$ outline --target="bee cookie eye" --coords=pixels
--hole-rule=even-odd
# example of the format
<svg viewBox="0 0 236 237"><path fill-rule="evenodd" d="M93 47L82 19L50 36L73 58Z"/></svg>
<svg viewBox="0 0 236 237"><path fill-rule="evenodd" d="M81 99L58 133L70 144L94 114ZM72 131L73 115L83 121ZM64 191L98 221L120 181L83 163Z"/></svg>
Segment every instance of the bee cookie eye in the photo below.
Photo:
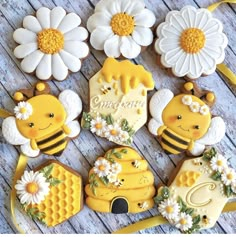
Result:
<svg viewBox="0 0 236 237"><path fill-rule="evenodd" d="M54 117L54 113L50 113L49 116L51 118L53 118Z"/></svg>
<svg viewBox="0 0 236 237"><path fill-rule="evenodd" d="M177 117L178 120L182 119L182 117L183 116L179 115Z"/></svg>
<svg viewBox="0 0 236 237"><path fill-rule="evenodd" d="M199 125L195 125L194 128L196 129L200 129L200 126Z"/></svg>
<svg viewBox="0 0 236 237"><path fill-rule="evenodd" d="M111 90L111 87L106 88L109 90Z"/></svg>
<svg viewBox="0 0 236 237"><path fill-rule="evenodd" d="M28 127L32 127L30 128L34 127L34 123L29 123L28 125L30 126Z"/></svg>
<svg viewBox="0 0 236 237"><path fill-rule="evenodd" d="M124 182L124 179L121 179L122 182Z"/></svg>

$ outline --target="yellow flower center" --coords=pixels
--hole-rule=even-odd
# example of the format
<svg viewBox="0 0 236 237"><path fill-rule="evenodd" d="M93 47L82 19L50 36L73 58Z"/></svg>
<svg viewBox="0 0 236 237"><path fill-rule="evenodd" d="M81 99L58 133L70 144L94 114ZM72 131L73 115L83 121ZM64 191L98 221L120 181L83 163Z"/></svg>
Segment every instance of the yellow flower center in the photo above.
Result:
<svg viewBox="0 0 236 237"><path fill-rule="evenodd" d="M34 194L38 192L39 188L38 184L34 182L30 182L32 183L28 183L26 186L26 191L31 194Z"/></svg>
<svg viewBox="0 0 236 237"><path fill-rule="evenodd" d="M217 166L222 166L223 164L222 160L218 160L217 162Z"/></svg>
<svg viewBox="0 0 236 237"><path fill-rule="evenodd" d="M187 220L183 218L183 219L180 220L180 224L183 225L185 225L187 222Z"/></svg>
<svg viewBox="0 0 236 237"><path fill-rule="evenodd" d="M110 131L110 134L114 136L117 135L117 130L113 129Z"/></svg>
<svg viewBox="0 0 236 237"><path fill-rule="evenodd" d="M165 209L168 214L169 212L169 214L173 212L174 208L173 210L173 207L169 206L168 205Z"/></svg>
<svg viewBox="0 0 236 237"><path fill-rule="evenodd" d="M59 52L64 46L64 37L62 33L58 30L49 28L50 29L45 29L39 32L38 35L37 42L38 40L38 47L43 53L48 54L54 54Z"/></svg>
<svg viewBox="0 0 236 237"><path fill-rule="evenodd" d="M192 54L197 53L204 47L206 38L203 31L197 28L190 28L183 31L180 38L180 44L182 49L187 53L188 53Z"/></svg>
<svg viewBox="0 0 236 237"><path fill-rule="evenodd" d="M24 114L25 112L26 114L27 110L24 106L23 108L20 108L20 113Z"/></svg>
<svg viewBox="0 0 236 237"><path fill-rule="evenodd" d="M99 168L100 171L104 171L106 169L104 165L100 165Z"/></svg>
<svg viewBox="0 0 236 237"><path fill-rule="evenodd" d="M125 13L119 13L115 15L114 15L111 20L110 24L114 33L120 36L127 36L129 35L133 32L135 23L133 17Z"/></svg>
<svg viewBox="0 0 236 237"><path fill-rule="evenodd" d="M97 123L95 126L96 129L101 129L102 128L102 124L101 123Z"/></svg>
<svg viewBox="0 0 236 237"><path fill-rule="evenodd" d="M228 180L232 180L234 178L232 173L228 173L230 174L227 174L227 178Z"/></svg>

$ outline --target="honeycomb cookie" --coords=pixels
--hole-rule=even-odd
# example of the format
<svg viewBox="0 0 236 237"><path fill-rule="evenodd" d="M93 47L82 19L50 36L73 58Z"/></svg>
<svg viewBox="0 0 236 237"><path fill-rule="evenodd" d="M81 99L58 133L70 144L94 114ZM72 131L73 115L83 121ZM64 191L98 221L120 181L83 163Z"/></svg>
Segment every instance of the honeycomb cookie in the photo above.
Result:
<svg viewBox="0 0 236 237"><path fill-rule="evenodd" d="M154 203L153 198L155 194L154 177L152 173L148 168L148 164L145 159L138 154L134 149L127 147L122 147L118 148L112 149L105 153L104 157L98 157L89 173L89 183L85 186L85 191L87 195L86 202L89 208L99 212L110 212L115 214L126 213L137 213L145 211L153 207Z"/></svg>
<svg viewBox="0 0 236 237"><path fill-rule="evenodd" d="M82 178L77 172L57 161L53 160L48 161L34 171L25 171L21 179L17 181L15 188L23 209L32 219L40 221L49 227L55 226L67 220L71 217L80 212L83 207L83 191Z"/></svg>
<svg viewBox="0 0 236 237"><path fill-rule="evenodd" d="M192 6L185 6L179 11L175 10L168 13L164 22L159 25L156 31L157 37L158 37L155 43L155 50L161 58L160 63L166 68L170 68L176 77L183 77L185 76L190 79L196 79L203 75L209 75L215 72L216 66L224 61L225 55L225 49L228 43L227 37L223 32L223 25L218 19L214 18L209 10L201 8L197 9Z"/></svg>
<svg viewBox="0 0 236 237"><path fill-rule="evenodd" d="M56 7L51 10L45 7L42 7L37 10L36 16L29 15L24 18L23 23L23 28L16 29L13 34L13 38L19 45L14 50L14 55L21 60L21 67L24 72L29 73L35 72L38 79L43 80L48 80L53 78L59 81L65 80L69 72L77 72L80 70L83 59L89 55L89 46L84 42L88 37L88 33L86 29L80 26L81 20L77 14L73 13L67 14L65 10L61 7Z"/></svg>
<svg viewBox="0 0 236 237"><path fill-rule="evenodd" d="M154 81L151 73L147 71L140 65L135 65L129 61L125 60L120 62L112 58L107 58L101 70L90 79L89 84L89 103L90 107L88 113L83 113L82 126L84 128L90 129L91 132L101 137L104 137L110 141L122 145L130 145L132 142L132 137L135 132L147 122L147 91L154 89Z"/></svg>
<svg viewBox="0 0 236 237"><path fill-rule="evenodd" d="M158 206L158 209L161 215L182 232L187 233L191 233L205 229L212 228L216 223L225 205L229 199L235 197L236 193L236 173L229 165L227 159L220 154L213 148L209 148L200 157L184 159L174 173L172 178L169 181L168 187L164 186L159 187L158 194L154 199Z"/></svg>
<svg viewBox="0 0 236 237"><path fill-rule="evenodd" d="M135 58L148 46L153 42L153 34L151 28L155 23L156 19L152 11L146 8L143 0L113 0L115 1L107 0L100 0L96 5L94 14L90 16L87 22L87 28L91 34L90 41L91 45L97 50L103 50L108 57L118 58L119 57L130 59Z"/></svg>
<svg viewBox="0 0 236 237"><path fill-rule="evenodd" d="M82 111L82 102L79 96L73 91L68 89L61 92L58 97L56 97L50 94L50 89L47 83L40 82L35 85L33 89L17 91L14 95L14 99L17 104L14 110L13 116L10 116L3 120L2 129L4 138L12 145L20 145L21 152L27 156L31 157L35 157L42 153L50 155L60 156L66 147L69 140L77 137L80 132L80 124L76 119Z"/></svg>
<svg viewBox="0 0 236 237"><path fill-rule="evenodd" d="M183 89L184 93L175 96L169 89L162 89L154 94L150 101L149 107L152 118L149 122L148 127L150 132L159 137L161 145L167 154L179 154L185 151L193 155L200 155L204 150L206 145L212 145L218 143L224 137L225 131L225 123L221 117L212 117L209 106L213 105L215 98L214 92L206 91L199 91L199 90L194 83L189 82L184 84Z"/></svg>

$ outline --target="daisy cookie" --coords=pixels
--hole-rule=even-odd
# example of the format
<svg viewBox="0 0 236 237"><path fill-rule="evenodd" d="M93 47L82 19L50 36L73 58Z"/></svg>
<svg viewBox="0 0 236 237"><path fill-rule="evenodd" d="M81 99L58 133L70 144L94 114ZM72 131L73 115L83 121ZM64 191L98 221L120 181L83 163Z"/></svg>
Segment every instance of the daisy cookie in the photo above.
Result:
<svg viewBox="0 0 236 237"><path fill-rule="evenodd" d="M124 58L136 58L140 54L143 49L151 44L153 40L153 34L150 28L155 24L155 15L149 10L145 8L144 0L100 0L95 7L95 12L88 20L87 27L91 34L90 42L93 47L98 50L104 50L105 54L109 57L117 58L121 56Z"/></svg>
<svg viewBox="0 0 236 237"><path fill-rule="evenodd" d="M143 157L140 156L134 149L127 147L122 147L118 148L112 149L105 153L104 157L98 157L89 173L89 183L85 186L85 191L87 195L86 202L89 208L99 212L110 212L115 214L128 213L137 213L145 211L153 207L154 203L153 198L155 194L154 180L154 176L148 168L148 164Z"/></svg>
<svg viewBox="0 0 236 237"><path fill-rule="evenodd" d="M229 166L227 159L217 152L214 148L207 149L201 157L186 159L179 165L171 178L167 187L162 186L158 190L158 194L154 199L158 206L158 209L161 215L168 220L168 222L184 233L191 233L213 227L218 219L225 205L230 198L234 198L236 195L236 172L231 168Z"/></svg>
<svg viewBox="0 0 236 237"><path fill-rule="evenodd" d="M83 207L83 193L82 188L83 188L81 176L75 171L59 162L52 160L50 160L36 169L38 171L24 171L24 173L16 183L15 188L21 204L22 209L33 219L41 222L50 227L57 225L67 220L71 217L80 212Z"/></svg>
<svg viewBox="0 0 236 237"><path fill-rule="evenodd" d="M11 145L20 145L21 152L27 156L32 157L36 157L41 153L58 156L62 154L70 139L76 138L80 132L80 125L76 119L82 111L82 103L80 98L76 93L71 90L64 90L59 94L58 98L50 94L50 89L47 83L40 82L35 85L33 89L25 90L19 90L14 94L14 98L17 104L14 109L14 114L3 120L2 131L4 137Z"/></svg>
<svg viewBox="0 0 236 237"><path fill-rule="evenodd" d="M76 72L80 71L82 60L89 55L89 46L84 42L88 37L88 33L86 29L80 26L81 20L77 14L73 13L67 14L65 10L61 7L56 7L51 10L45 7L42 7L36 11L36 16L29 15L24 18L23 23L23 28L19 28L13 32L13 39L19 44L14 50L14 54L17 58L22 59L21 63L21 67L24 72L29 73L35 72L36 76L41 80L48 80L53 78L59 81L65 80L69 72Z"/></svg>
<svg viewBox="0 0 236 237"><path fill-rule="evenodd" d="M186 76L190 79L196 79L203 75L209 75L216 71L216 65L222 63L225 57L225 52L224 50L228 42L227 38L223 32L223 27L221 22L212 16L212 14L209 10L201 8L202 9L197 9L191 6L187 6L178 11L170 11L167 15L164 23L161 23L158 27L156 32L158 38L155 44L155 49L158 54L161 55L161 64L167 68L171 68L174 75L178 77L182 77Z"/></svg>
<svg viewBox="0 0 236 237"><path fill-rule="evenodd" d="M102 69L89 80L89 85L90 108L88 113L83 112L82 127L85 128L90 129L91 132L101 137L104 137L112 142L123 145L131 145L132 141L132 137L135 132L146 123L147 117L147 91L154 89L154 82L151 73L147 71L140 65L135 65L127 60L119 62L112 58L107 58Z"/></svg>

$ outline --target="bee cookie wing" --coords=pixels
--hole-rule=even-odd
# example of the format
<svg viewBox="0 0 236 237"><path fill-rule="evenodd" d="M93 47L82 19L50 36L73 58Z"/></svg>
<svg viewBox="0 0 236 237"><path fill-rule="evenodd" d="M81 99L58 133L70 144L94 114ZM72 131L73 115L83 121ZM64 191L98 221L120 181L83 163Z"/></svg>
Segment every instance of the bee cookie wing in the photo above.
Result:
<svg viewBox="0 0 236 237"><path fill-rule="evenodd" d="M198 156L202 154L205 148L205 145L203 144L198 143L198 142L197 140L194 144L194 145L193 149L189 151L191 154L191 155L196 156Z"/></svg>
<svg viewBox="0 0 236 237"><path fill-rule="evenodd" d="M80 125L78 121L74 120L75 121L72 121L67 124L66 124L70 129L71 133L70 131L70 134L68 134L68 137L73 138L77 137L79 134L81 130L81 129Z"/></svg>
<svg viewBox="0 0 236 237"><path fill-rule="evenodd" d="M149 121L148 126L148 128L150 132L154 135L157 135L158 128L164 124L159 122L155 119L153 118Z"/></svg>
<svg viewBox="0 0 236 237"><path fill-rule="evenodd" d="M60 102L61 102L65 109L67 114L67 118L65 122L65 124L67 124L71 121L78 117L80 114L82 110L82 102L79 96L74 91L70 90L65 90L61 92L58 98Z"/></svg>
<svg viewBox="0 0 236 237"><path fill-rule="evenodd" d="M37 157L39 155L40 151L39 149L35 150L32 149L30 143L30 141L28 141L28 142L22 145L20 146L22 147L20 147L23 154L30 157Z"/></svg>

